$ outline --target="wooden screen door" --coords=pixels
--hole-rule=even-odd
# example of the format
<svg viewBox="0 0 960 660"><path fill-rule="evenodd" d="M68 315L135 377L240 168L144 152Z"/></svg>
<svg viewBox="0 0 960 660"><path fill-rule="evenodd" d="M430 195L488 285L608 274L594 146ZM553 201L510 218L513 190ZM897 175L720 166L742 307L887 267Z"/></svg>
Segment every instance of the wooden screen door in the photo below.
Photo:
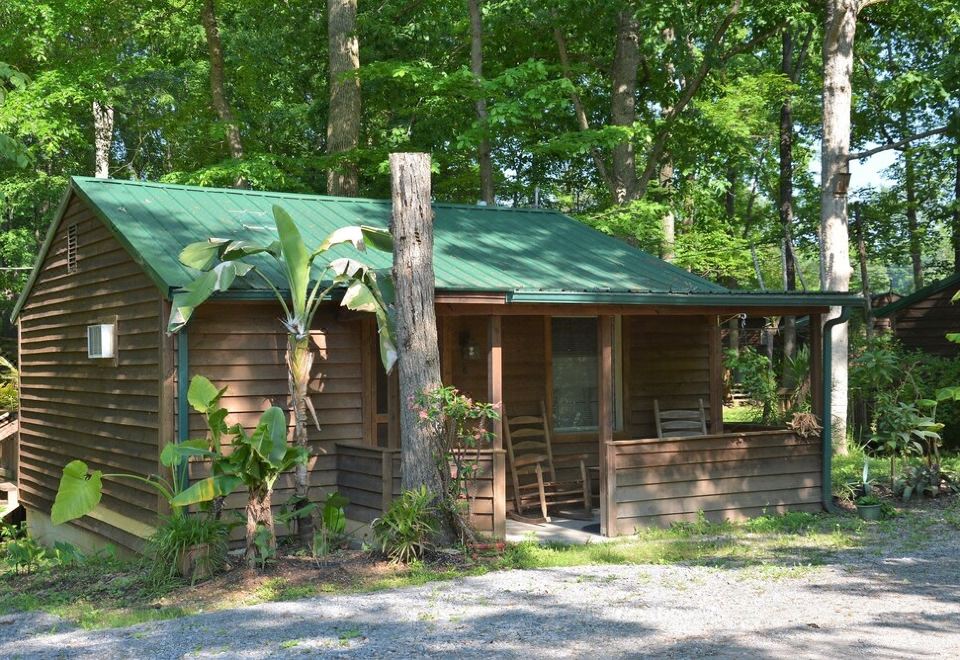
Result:
<svg viewBox="0 0 960 660"><path fill-rule="evenodd" d="M388 377L380 359L378 338L375 326L365 323L365 360L368 366L365 370L366 390L365 402L368 411L366 422L367 434L366 443L383 448L399 448L399 426L398 413L399 383L396 367Z"/></svg>

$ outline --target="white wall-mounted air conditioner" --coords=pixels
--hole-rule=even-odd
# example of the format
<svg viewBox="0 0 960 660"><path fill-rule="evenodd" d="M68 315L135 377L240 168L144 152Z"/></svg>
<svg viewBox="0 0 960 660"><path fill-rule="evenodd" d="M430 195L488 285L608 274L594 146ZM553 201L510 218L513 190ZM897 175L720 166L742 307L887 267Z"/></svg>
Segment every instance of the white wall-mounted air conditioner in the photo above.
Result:
<svg viewBox="0 0 960 660"><path fill-rule="evenodd" d="M113 358L115 355L115 324L97 324L87 326L87 334L88 358Z"/></svg>

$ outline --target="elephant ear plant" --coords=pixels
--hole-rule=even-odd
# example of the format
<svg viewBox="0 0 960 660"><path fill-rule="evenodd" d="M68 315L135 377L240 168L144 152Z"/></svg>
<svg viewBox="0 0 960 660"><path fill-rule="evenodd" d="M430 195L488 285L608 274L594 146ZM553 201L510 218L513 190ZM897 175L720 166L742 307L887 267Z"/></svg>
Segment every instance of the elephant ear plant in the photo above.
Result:
<svg viewBox="0 0 960 660"><path fill-rule="evenodd" d="M273 206L278 239L269 243L257 243L242 239L212 238L188 245L180 254L180 263L201 273L174 296L168 331L177 332L186 325L195 309L214 294L228 290L238 278L253 275L264 281L280 303L284 314L282 322L288 336L286 357L291 410L294 420L294 443L307 452L307 417L308 411L319 429L319 421L308 393L314 356L310 344L310 331L314 317L321 305L336 288L345 289L340 305L352 310L374 313L377 321L382 363L389 373L397 358L389 310L389 302L375 272L366 265L353 259L343 258L326 261L327 253L334 247L347 244L362 252L369 248L392 252L392 237L388 231L366 226L346 226L334 231L314 249L308 248L291 216L281 207ZM296 499L304 507L308 502L308 474L306 464L301 462L296 469ZM298 530L302 544L308 548L312 538L312 524L305 512L298 519ZM272 260L286 279L281 287L276 284L261 270Z"/></svg>

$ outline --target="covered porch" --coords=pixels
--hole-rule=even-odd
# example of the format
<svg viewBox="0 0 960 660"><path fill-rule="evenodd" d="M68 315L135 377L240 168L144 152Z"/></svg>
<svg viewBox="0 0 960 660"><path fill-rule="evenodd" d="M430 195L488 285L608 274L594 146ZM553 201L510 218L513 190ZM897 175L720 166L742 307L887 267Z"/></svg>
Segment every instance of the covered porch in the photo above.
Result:
<svg viewBox="0 0 960 660"><path fill-rule="evenodd" d="M606 538L633 533L637 527L696 519L700 511L711 520L735 519L790 510L817 511L823 506L823 447L819 437L803 438L787 428L747 430L724 427L722 412L724 395L721 327L744 307L686 306L497 304L475 297L471 300L437 297L442 378L475 399L502 402L505 417L536 415L543 408L552 425L552 443L559 480L577 479L580 468L566 458L584 456L590 469L598 533ZM399 433L396 385L371 363L368 373L367 443L340 445L337 450L338 488L351 500L347 517L363 522L378 516L399 492ZM502 421L495 425L493 445L485 451L470 506L478 530L503 539L514 500ZM702 401L707 424L707 435L658 440L654 416L655 401L663 409L697 409ZM815 414L822 420L823 386L821 319L828 306L788 306L789 313L810 318L811 379ZM784 307L756 306L747 310L750 315L784 314ZM577 537L590 523L578 520L566 526Z"/></svg>

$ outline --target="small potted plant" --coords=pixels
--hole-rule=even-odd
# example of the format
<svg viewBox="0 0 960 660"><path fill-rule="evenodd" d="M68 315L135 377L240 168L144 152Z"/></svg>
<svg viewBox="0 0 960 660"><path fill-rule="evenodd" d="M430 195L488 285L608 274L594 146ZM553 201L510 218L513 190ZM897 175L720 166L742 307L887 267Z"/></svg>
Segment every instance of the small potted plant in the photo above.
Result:
<svg viewBox="0 0 960 660"><path fill-rule="evenodd" d="M857 511L861 519L868 521L879 521L882 517L882 503L880 499L874 495L866 495L859 497L856 501Z"/></svg>

